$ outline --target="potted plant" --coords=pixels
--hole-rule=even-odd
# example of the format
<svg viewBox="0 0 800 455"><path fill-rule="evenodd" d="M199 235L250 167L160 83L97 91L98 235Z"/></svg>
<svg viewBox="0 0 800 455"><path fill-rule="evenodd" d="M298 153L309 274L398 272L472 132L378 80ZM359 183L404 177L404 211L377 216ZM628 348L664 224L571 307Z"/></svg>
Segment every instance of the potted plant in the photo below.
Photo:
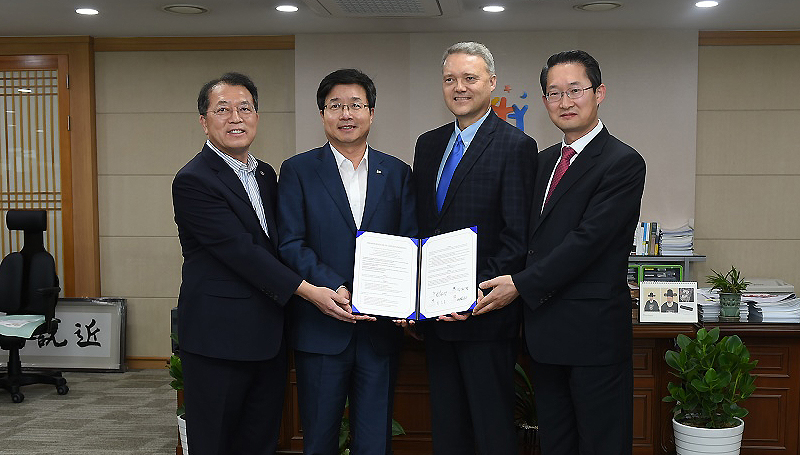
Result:
<svg viewBox="0 0 800 455"><path fill-rule="evenodd" d="M351 440L349 425L349 417L347 412L349 405L349 397L345 404L345 413L342 419L340 427L338 450L339 448L339 455L350 455L350 448L349 448ZM396 436L406 434L403 428L396 420L392 419L391 425L392 423L391 432L392 436Z"/></svg>
<svg viewBox="0 0 800 455"><path fill-rule="evenodd" d="M521 435L522 453L529 455L538 453L538 420L533 387L523 367L518 362L515 366L514 384L515 392L514 421Z"/></svg>
<svg viewBox="0 0 800 455"><path fill-rule="evenodd" d="M665 360L681 383L668 383L669 394L663 398L663 402L674 402L673 413L673 425L677 454L706 453L705 449L693 445L704 444L723 446L729 445L727 453L738 453L744 426L743 418L749 412L737 404L752 394L755 389L754 377L750 372L758 362L750 359L749 351L737 335L726 336L720 340L720 329L716 327L709 331L701 327L694 340L680 333L676 340L679 351L666 351ZM713 441L713 438L727 438L726 441Z"/></svg>
<svg viewBox="0 0 800 455"><path fill-rule="evenodd" d="M172 380L169 385L177 392L177 407L176 412L180 437L180 442L182 449L184 455L188 455L188 447L186 435L185 410L183 403L183 391L184 387L183 383L182 366L181 360L178 354L173 353L169 360L169 373ZM170 334L176 345L177 345L177 334Z"/></svg>
<svg viewBox="0 0 800 455"><path fill-rule="evenodd" d="M720 322L739 322L739 311L742 293L750 283L742 277L740 271L731 265L731 270L724 274L711 269L713 275L707 275L707 283L712 285L712 290L716 288L719 292L720 304Z"/></svg>

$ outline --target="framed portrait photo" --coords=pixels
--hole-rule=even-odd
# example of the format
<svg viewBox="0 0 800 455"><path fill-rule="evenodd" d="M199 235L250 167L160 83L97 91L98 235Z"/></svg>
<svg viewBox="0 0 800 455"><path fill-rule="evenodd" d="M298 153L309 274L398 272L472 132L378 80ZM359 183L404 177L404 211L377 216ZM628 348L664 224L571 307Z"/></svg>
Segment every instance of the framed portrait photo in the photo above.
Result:
<svg viewBox="0 0 800 455"><path fill-rule="evenodd" d="M676 281L672 282L662 281L641 281L640 288L639 322L678 323L698 323L697 298L697 282L690 282Z"/></svg>

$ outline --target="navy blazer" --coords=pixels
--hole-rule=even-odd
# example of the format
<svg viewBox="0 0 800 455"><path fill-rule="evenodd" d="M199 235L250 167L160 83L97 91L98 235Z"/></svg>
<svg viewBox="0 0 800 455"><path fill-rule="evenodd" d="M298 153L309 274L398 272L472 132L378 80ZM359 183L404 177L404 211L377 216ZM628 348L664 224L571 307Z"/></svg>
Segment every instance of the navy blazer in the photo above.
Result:
<svg viewBox="0 0 800 455"><path fill-rule="evenodd" d="M539 155L539 170L531 215L526 268L512 278L525 303L524 320L525 336L530 354L537 362L567 365L599 365L616 363L630 358L632 346L631 299L627 283L627 266L639 213L645 178L645 162L638 152L614 137L604 127L572 163L554 190L548 203L540 213L549 176L560 156L560 143L546 149Z"/></svg>
<svg viewBox="0 0 800 455"><path fill-rule="evenodd" d="M520 271L524 267L526 237L536 164L537 146L535 140L490 112L473 139L454 172L441 212L437 209L435 199L437 173L454 128L454 122L422 134L417 141L414 160L414 180L417 197L418 219L421 238L477 225L478 242L477 273L478 283L495 277ZM504 308L458 322L435 323L438 336L446 340L494 340L511 338L518 334L520 306L513 302Z"/></svg>
<svg viewBox="0 0 800 455"><path fill-rule="evenodd" d="M311 284L335 289L344 284L352 290L355 250L356 226L331 147L327 144L287 159L282 165L278 189L278 226L281 242L278 250L283 261ZM370 148L368 156L368 171L366 200L360 230L412 237L416 236L415 202L411 184L411 171L408 165L394 157ZM324 314L311 303L296 297L291 305L290 323L293 348L306 352L334 355L342 352L350 342L355 324L344 322ZM371 341L377 352L386 354L399 351L403 331L386 318L373 322L357 322L368 325Z"/></svg>
<svg viewBox="0 0 800 455"><path fill-rule="evenodd" d="M271 166L259 160L256 174L270 236L265 235L242 183L231 168L207 145L176 174L172 186L174 213L183 254L182 280L178 302L178 332L181 349L209 357L233 360L267 360L278 354L283 338L284 306L301 282L301 278L277 260L275 245L277 234L274 212L277 192L276 175Z"/></svg>

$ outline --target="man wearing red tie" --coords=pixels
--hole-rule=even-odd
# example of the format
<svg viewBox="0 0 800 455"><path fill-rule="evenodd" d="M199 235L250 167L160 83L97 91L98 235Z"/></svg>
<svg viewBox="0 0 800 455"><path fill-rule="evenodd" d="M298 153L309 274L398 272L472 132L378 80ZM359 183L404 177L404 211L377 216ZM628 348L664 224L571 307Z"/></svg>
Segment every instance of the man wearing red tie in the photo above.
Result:
<svg viewBox="0 0 800 455"><path fill-rule="evenodd" d="M632 453L632 333L630 312L631 300L626 280L627 264L645 181L645 162L636 151L610 134L598 117L598 108L606 94L597 61L584 51L568 51L552 55L541 73L542 99L552 121L564 133L563 142L540 152L528 236L528 253L525 269L519 273L501 276L481 283L481 288L494 289L478 302L475 313L479 314L501 308L518 296L523 297L525 342L531 356L543 455L628 454Z"/></svg>

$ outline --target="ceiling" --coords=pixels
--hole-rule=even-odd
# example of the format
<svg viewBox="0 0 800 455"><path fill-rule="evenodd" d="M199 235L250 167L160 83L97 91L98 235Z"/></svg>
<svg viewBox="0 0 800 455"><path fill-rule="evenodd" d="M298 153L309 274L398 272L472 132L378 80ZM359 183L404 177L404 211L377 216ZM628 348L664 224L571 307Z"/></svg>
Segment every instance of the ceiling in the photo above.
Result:
<svg viewBox="0 0 800 455"><path fill-rule="evenodd" d="M98 37L274 35L314 33L434 32L626 29L741 30L800 30L800 0L719 0L719 7L705 9L694 7L695 0L618 0L624 6L607 12L585 12L572 8L582 0L0 0L0 36L83 35ZM180 15L163 11L162 7L170 4L195 4L207 8L209 12L199 15ZM414 17L369 17L376 8L382 14L398 5L419 10ZM484 13L480 8L488 4L501 4L507 8L503 13ZM297 13L279 13L274 6L288 3L300 7ZM99 10L99 16L80 16L73 11L80 7L89 7ZM348 10L362 11L362 17L346 17Z"/></svg>

